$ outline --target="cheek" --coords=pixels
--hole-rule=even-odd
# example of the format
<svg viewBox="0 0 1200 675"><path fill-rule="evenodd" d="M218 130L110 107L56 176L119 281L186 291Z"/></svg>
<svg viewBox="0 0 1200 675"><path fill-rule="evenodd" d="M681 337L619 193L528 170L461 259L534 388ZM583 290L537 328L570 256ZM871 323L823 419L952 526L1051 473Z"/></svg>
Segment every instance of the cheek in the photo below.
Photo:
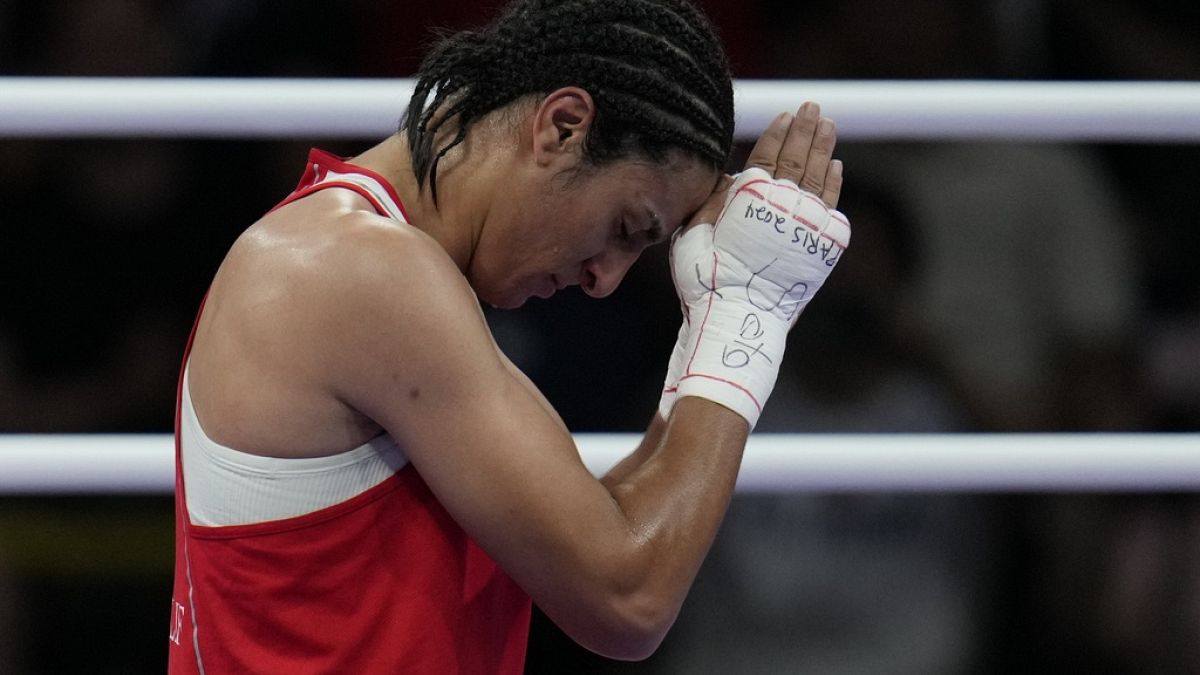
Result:
<svg viewBox="0 0 1200 675"><path fill-rule="evenodd" d="M565 264L579 264L599 254L610 241L617 217L614 210L616 198L594 187L590 189L561 189L542 195L523 209L517 209L517 218L521 219L518 238L521 243L518 253L528 260L551 266L557 271Z"/></svg>
<svg viewBox="0 0 1200 675"><path fill-rule="evenodd" d="M538 250L529 252L534 256L545 259L549 258L561 262L568 258L575 262L580 262L596 254L603 246L607 239L606 231L597 221L595 214L579 209L572 208L561 210L539 224Z"/></svg>

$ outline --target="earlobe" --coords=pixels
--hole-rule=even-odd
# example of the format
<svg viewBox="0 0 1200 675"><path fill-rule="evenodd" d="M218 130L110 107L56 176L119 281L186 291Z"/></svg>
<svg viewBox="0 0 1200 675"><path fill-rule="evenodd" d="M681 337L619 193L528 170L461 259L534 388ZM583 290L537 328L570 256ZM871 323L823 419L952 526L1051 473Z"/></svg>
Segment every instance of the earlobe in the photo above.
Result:
<svg viewBox="0 0 1200 675"><path fill-rule="evenodd" d="M550 93L539 104L533 118L533 153L539 164L547 165L565 157L574 160L578 155L584 139L595 116L594 101L588 92L578 87L565 87Z"/></svg>

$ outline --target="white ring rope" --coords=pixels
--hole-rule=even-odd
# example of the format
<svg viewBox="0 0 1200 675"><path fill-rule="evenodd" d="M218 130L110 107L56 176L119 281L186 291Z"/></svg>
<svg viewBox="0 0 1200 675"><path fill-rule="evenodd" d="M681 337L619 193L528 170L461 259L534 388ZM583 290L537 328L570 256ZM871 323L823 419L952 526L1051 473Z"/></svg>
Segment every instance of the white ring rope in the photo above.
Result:
<svg viewBox="0 0 1200 675"><path fill-rule="evenodd" d="M957 434L845 435L757 434L749 440L737 486L739 492L866 491L886 490L959 491L1148 491L1200 489L1200 434ZM0 435L0 494L128 493L169 494L174 486L174 443L170 435L45 435ZM595 473L600 474L634 448L639 437L632 434L580 434L575 436L586 464Z"/></svg>
<svg viewBox="0 0 1200 675"><path fill-rule="evenodd" d="M1026 139L1048 141L1200 141L1200 82L1092 82L743 80L736 82L739 139L755 138L776 114L805 100L820 101L824 112L838 120L840 138L870 140ZM378 138L394 131L412 90L412 79L277 79L0 77L0 137L43 137Z"/></svg>
<svg viewBox="0 0 1200 675"><path fill-rule="evenodd" d="M737 486L743 492L911 490L1200 490L1200 434L759 435L751 437ZM842 139L894 140L1022 139L1048 141L1141 141L1192 142L1200 140L1200 83L1179 82L813 81L742 81L737 82L738 138L754 138L778 112L805 100L818 100L827 114L837 118ZM412 88L412 80L48 78L0 78L0 137L202 137L211 138L380 137L394 130ZM0 435L0 494L169 493L173 488L173 441L164 435ZM634 447L637 437L623 434L583 434L576 437L588 468L600 473Z"/></svg>

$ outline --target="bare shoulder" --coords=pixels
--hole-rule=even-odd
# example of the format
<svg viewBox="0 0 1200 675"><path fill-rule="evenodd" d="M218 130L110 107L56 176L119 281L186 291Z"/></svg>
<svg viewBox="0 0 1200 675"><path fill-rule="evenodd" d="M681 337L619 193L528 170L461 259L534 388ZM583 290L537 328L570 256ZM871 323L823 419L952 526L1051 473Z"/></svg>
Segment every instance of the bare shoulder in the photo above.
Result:
<svg viewBox="0 0 1200 675"><path fill-rule="evenodd" d="M472 288L440 244L414 227L401 225L366 214L350 214L337 219L338 236L327 245L308 251L309 262L292 260L287 265L298 267L298 301L293 304L306 315L289 321L304 337L303 350L313 369L311 384L382 427L401 443L418 467L429 454L444 454L440 444L423 440L423 428L444 428L462 423L453 411L491 411L481 400L520 385L494 341Z"/></svg>
<svg viewBox="0 0 1200 675"><path fill-rule="evenodd" d="M360 408L347 392L369 385L377 392L382 382L416 381L424 377L416 366L436 367L431 358L421 355L425 344L446 342L434 333L471 333L478 344L493 345L471 288L439 244L417 229L358 209L342 209L334 199L322 203L317 194L302 208L274 212L248 229L231 248L212 285L190 358L192 398L211 438L230 446L263 454L291 453L306 455L353 447L377 433L382 422Z"/></svg>
<svg viewBox="0 0 1200 675"><path fill-rule="evenodd" d="M466 301L474 305L473 297L464 278L439 244L416 228L360 210L314 214L303 212L267 216L246 231L232 247L214 285L214 291L252 306L287 325L308 324L308 328L316 328L327 319L354 316L362 321L386 311L413 312L429 307Z"/></svg>
<svg viewBox="0 0 1200 675"><path fill-rule="evenodd" d="M314 284L316 289L326 289L332 296L327 298L339 305L364 305L377 310L383 305L416 309L424 298L436 297L441 301L452 302L465 291L471 295L466 280L438 243L415 227L363 212L355 212L338 217L329 224L329 234L314 238L311 249L289 263L300 267L296 271Z"/></svg>

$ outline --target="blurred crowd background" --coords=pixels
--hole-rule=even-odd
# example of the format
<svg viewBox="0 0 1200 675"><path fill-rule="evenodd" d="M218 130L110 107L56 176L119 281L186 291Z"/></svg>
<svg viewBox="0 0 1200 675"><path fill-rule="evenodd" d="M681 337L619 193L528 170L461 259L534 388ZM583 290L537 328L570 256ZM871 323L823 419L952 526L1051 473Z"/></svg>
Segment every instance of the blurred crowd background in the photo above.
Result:
<svg viewBox="0 0 1200 675"><path fill-rule="evenodd" d="M1195 211L1200 149L1191 144L843 143L847 177L841 207L855 224L854 246L792 334L789 355L758 432L884 432L1199 431L1200 421L1200 239ZM534 620L529 673L1200 673L1200 499L1186 494L852 494L738 496L674 631L658 654L640 665L613 664L578 650L541 617ZM285 141L0 139L0 432L170 432L180 355L198 302L231 241L295 185L309 146L352 156L377 142L298 138ZM721 31L738 78L1200 80L1200 4L1160 0L908 0L708 2L702 2ZM0 0L0 75L85 76L393 77L413 73L435 27L455 29L485 23L500 2L293 2L254 0ZM173 538L170 497L0 497L0 673L152 673L165 671ZM501 347L538 383L574 431L640 431L652 413L679 321L662 247L646 255L614 297L597 303L576 292L488 316Z"/></svg>

